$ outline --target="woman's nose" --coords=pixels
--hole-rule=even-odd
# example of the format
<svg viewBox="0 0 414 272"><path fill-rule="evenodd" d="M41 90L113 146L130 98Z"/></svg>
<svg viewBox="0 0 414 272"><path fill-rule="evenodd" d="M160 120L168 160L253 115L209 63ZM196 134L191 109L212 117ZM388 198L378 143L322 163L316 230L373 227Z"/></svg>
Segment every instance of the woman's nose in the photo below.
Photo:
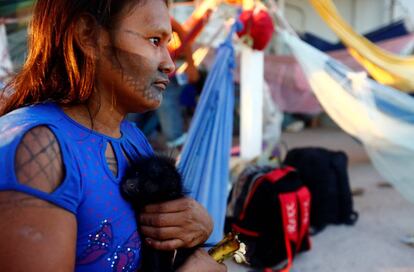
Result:
<svg viewBox="0 0 414 272"><path fill-rule="evenodd" d="M175 65L167 48L164 52L163 57L163 59L160 65L160 68L161 72L166 73L164 74L169 74L173 73L175 69Z"/></svg>

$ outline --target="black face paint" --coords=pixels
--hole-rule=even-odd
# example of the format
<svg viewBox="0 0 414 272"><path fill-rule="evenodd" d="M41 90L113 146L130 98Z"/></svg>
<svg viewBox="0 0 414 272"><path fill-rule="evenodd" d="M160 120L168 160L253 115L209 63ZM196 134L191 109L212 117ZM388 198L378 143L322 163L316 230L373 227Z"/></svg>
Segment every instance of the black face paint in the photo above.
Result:
<svg viewBox="0 0 414 272"><path fill-rule="evenodd" d="M161 80L168 81L168 76L159 71L156 63L147 57L129 52L113 46L109 46L105 48L105 55L111 64L112 70L120 75L122 80L130 87L133 92L142 95L142 98L150 102L158 101L162 101L162 93L163 89L156 85L153 84Z"/></svg>

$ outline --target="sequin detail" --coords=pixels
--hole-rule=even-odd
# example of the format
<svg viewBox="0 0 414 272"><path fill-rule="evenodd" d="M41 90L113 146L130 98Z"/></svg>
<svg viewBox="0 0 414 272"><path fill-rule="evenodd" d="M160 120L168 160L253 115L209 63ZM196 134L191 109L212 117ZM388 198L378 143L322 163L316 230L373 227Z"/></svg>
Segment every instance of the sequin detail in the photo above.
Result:
<svg viewBox="0 0 414 272"><path fill-rule="evenodd" d="M84 265L89 264L95 262L105 255L111 251L113 241L113 237L112 226L106 219L101 223L99 231L94 234L89 235L88 243L87 247L82 254L78 257L77 262L78 265Z"/></svg>
<svg viewBox="0 0 414 272"><path fill-rule="evenodd" d="M141 244L139 236L137 231L135 231L122 246L118 246L116 250L112 255L112 257L108 258L107 261L110 262L111 267L113 270L113 272L124 272L135 271L138 267L140 260L140 252Z"/></svg>

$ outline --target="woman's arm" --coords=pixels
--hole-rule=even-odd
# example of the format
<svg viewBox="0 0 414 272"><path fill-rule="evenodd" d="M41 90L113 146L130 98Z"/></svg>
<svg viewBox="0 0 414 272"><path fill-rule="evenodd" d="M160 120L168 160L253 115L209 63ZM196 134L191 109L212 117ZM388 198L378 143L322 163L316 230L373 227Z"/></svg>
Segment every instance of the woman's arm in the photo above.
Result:
<svg viewBox="0 0 414 272"><path fill-rule="evenodd" d="M178 21L173 18L171 18L171 22L172 30L177 33L178 36L182 44L183 43L184 43L186 39L188 34L187 32L181 25ZM194 64L192 54L192 43L186 43L188 44L184 44L184 48L183 55L188 65L194 66Z"/></svg>
<svg viewBox="0 0 414 272"><path fill-rule="evenodd" d="M2 191L0 197L0 271L16 272L21 271L73 271L75 262L77 225L75 216L71 213L43 200L16 191ZM26 133L16 152L15 161L15 171L18 181L25 186L47 193L51 193L59 187L63 179L64 171L59 146L53 133L47 127L37 127Z"/></svg>
<svg viewBox="0 0 414 272"><path fill-rule="evenodd" d="M47 202L21 193L8 191L10 192L0 192L0 271L16 272L19 271L60 271L65 272L74 271L76 244L76 219L74 215L62 209Z"/></svg>
<svg viewBox="0 0 414 272"><path fill-rule="evenodd" d="M186 72L190 83L195 83L199 80L200 76L198 70L195 66L194 64L193 55L192 42L191 42L184 45L184 49L183 53L186 61L187 63L187 67ZM183 42L184 42L188 34L184 28L182 27L180 23L173 18L171 18L171 22L173 31L177 33L182 43Z"/></svg>

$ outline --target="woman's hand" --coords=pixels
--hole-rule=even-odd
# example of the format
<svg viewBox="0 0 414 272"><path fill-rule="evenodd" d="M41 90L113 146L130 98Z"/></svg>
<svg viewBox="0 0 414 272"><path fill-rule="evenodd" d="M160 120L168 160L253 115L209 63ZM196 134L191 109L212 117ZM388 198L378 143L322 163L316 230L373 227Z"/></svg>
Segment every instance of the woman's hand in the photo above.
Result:
<svg viewBox="0 0 414 272"><path fill-rule="evenodd" d="M146 237L146 242L152 247L159 250L171 250L184 247L189 248L203 243L211 234L213 227L213 222L204 207L193 199L185 197L183 198L158 204L146 205L139 217L141 231L142 235Z"/></svg>
<svg viewBox="0 0 414 272"><path fill-rule="evenodd" d="M224 264L220 264L218 263L202 249L197 249L186 261L177 271L178 272L194 271L203 272L226 272L227 268Z"/></svg>

